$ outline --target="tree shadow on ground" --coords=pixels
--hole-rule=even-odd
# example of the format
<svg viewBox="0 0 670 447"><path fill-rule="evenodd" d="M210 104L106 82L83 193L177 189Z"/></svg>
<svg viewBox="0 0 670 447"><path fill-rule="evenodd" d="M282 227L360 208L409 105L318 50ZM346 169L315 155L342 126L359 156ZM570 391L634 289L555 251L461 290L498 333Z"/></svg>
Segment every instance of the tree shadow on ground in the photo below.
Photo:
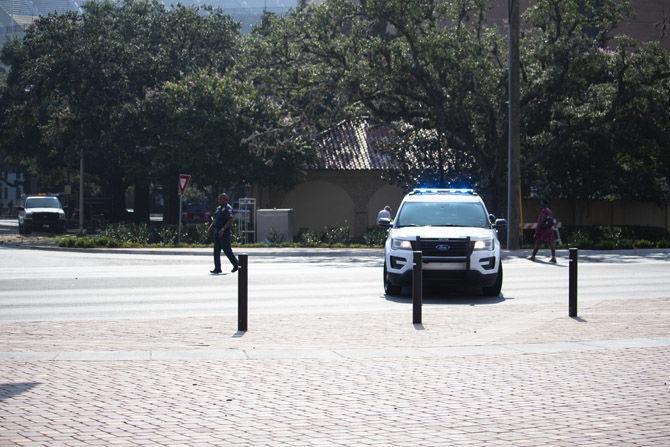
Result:
<svg viewBox="0 0 670 447"><path fill-rule="evenodd" d="M456 288L452 286L450 290L445 290L443 286L435 285L431 285L424 288L422 302L426 304L451 305L470 305L468 306L499 304L507 300L514 299L513 297L507 297L502 293L497 296L482 296L480 290L476 288ZM400 303L412 303L411 288L407 294L399 295L384 295L385 300Z"/></svg>
<svg viewBox="0 0 670 447"><path fill-rule="evenodd" d="M0 402L11 398L21 394L30 390L41 383L35 382L27 382L25 383L0 383Z"/></svg>

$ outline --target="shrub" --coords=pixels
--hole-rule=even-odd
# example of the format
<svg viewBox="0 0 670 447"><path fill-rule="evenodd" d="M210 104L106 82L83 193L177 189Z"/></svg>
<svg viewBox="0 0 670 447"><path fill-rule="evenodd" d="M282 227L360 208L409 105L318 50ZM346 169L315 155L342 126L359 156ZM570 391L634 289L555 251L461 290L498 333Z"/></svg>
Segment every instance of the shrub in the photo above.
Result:
<svg viewBox="0 0 670 447"><path fill-rule="evenodd" d="M194 224L192 225L186 225L182 227L181 240L183 243L198 244L209 244L210 238L208 232L208 225L204 224Z"/></svg>
<svg viewBox="0 0 670 447"><path fill-rule="evenodd" d="M569 245L575 246L577 248L592 248L594 245L593 241L585 231L578 230L570 236L565 238Z"/></svg>
<svg viewBox="0 0 670 447"><path fill-rule="evenodd" d="M119 244L146 244L150 242L150 228L145 224L123 223L108 224L100 231L99 236L115 240Z"/></svg>
<svg viewBox="0 0 670 447"><path fill-rule="evenodd" d="M307 229L300 229L297 238L298 243L310 247L318 246L321 242L321 238L318 233Z"/></svg>
<svg viewBox="0 0 670 447"><path fill-rule="evenodd" d="M385 228L375 227L371 227L363 234L363 239L366 245L371 246L377 246L375 247L383 246L386 240L387 236L387 231Z"/></svg>
<svg viewBox="0 0 670 447"><path fill-rule="evenodd" d="M617 248L617 245L615 241L609 240L603 240L595 243L594 242L593 248L600 250L612 250Z"/></svg>
<svg viewBox="0 0 670 447"><path fill-rule="evenodd" d="M636 248L641 249L645 249L654 248L654 244L650 241L642 239L643 240L637 240L633 242L633 247Z"/></svg>
<svg viewBox="0 0 670 447"><path fill-rule="evenodd" d="M74 247L75 245L76 238L71 236L67 236L65 237L61 237L57 239L57 245L60 247Z"/></svg>
<svg viewBox="0 0 670 447"><path fill-rule="evenodd" d="M633 240L629 239L621 239L617 244L617 248L622 249L628 249L633 248Z"/></svg>
<svg viewBox="0 0 670 447"><path fill-rule="evenodd" d="M664 239L662 239L656 242L656 248L670 248L670 240Z"/></svg>
<svg viewBox="0 0 670 447"><path fill-rule="evenodd" d="M78 248L92 248L96 247L96 243L94 238L86 236L82 237L76 237L74 246Z"/></svg>
<svg viewBox="0 0 670 447"><path fill-rule="evenodd" d="M284 235L281 233L276 232L273 228L271 230L268 235L267 240L270 244L278 244L284 242Z"/></svg>
<svg viewBox="0 0 670 447"><path fill-rule="evenodd" d="M157 244L164 245L173 245L176 243L178 230L177 226L173 225L162 225L156 229L156 230L152 235L152 242Z"/></svg>
<svg viewBox="0 0 670 447"><path fill-rule="evenodd" d="M322 236L321 241L325 243L330 245L335 244L345 244L350 242L350 230L345 220L345 225L338 227L330 227L326 228Z"/></svg>

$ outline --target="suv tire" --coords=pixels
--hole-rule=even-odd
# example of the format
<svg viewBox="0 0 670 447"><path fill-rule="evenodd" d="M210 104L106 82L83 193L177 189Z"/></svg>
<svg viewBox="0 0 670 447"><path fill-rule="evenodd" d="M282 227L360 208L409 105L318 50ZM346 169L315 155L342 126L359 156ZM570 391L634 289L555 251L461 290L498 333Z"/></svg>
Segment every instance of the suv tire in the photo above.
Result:
<svg viewBox="0 0 670 447"><path fill-rule="evenodd" d="M495 282L492 286L488 287L483 287L482 290L484 296L494 297L498 297L501 292L503 280L503 267L501 261L499 268L498 274Z"/></svg>
<svg viewBox="0 0 670 447"><path fill-rule="evenodd" d="M401 287L399 286L394 285L389 281L386 266L386 264L384 264L383 275L383 279L384 291L386 295L399 295L401 292Z"/></svg>

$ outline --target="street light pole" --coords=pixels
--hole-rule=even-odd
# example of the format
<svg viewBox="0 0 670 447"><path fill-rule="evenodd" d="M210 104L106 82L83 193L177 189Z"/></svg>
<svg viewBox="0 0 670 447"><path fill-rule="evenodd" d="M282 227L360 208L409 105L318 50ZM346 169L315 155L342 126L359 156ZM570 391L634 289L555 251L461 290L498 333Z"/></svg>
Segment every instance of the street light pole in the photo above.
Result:
<svg viewBox="0 0 670 447"><path fill-rule="evenodd" d="M519 0L508 0L509 26L509 55L508 59L509 67L508 95L508 204L507 212L508 216L507 248L513 250L519 248L520 240L520 118L519 41Z"/></svg>

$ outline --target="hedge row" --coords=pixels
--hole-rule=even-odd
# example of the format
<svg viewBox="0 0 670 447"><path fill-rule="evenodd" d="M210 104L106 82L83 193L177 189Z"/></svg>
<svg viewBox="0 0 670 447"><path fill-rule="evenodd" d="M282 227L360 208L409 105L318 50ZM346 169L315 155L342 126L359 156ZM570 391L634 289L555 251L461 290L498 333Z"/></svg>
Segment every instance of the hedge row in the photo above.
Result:
<svg viewBox="0 0 670 447"><path fill-rule="evenodd" d="M566 225L560 229L561 241L560 247L575 247L585 249L597 249L601 250L643 248L670 248L670 233L663 228L631 226L572 226ZM58 237L57 242L60 246L85 248L100 247L177 247L177 225L150 226L139 224L112 224L102 229L98 235L81 237L75 236ZM270 235L266 243L245 244L245 246L254 247L382 247L386 238L386 230L381 228L369 228L359 241L352 240L348 226L341 227L325 228L321 231L301 230L295 241L285 241L278 235ZM204 246L212 244L205 225L183 225L179 246ZM533 232L526 230L524 234L524 246L532 246ZM239 242L233 239L234 245Z"/></svg>

